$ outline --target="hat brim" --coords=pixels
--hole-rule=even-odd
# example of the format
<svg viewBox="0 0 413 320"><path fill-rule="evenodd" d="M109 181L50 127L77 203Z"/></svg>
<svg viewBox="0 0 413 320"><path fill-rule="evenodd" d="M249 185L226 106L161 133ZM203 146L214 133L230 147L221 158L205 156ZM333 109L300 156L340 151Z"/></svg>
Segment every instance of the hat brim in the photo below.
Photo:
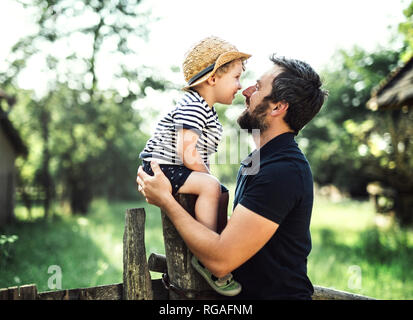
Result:
<svg viewBox="0 0 413 320"><path fill-rule="evenodd" d="M244 53L236 51L229 51L231 52L226 52L220 55L216 61L215 64L214 69L200 78L190 85L183 87L182 90L188 90L193 87L198 85L205 81L214 74L215 74L216 70L225 64L237 59L242 59L243 62L252 56L249 54Z"/></svg>

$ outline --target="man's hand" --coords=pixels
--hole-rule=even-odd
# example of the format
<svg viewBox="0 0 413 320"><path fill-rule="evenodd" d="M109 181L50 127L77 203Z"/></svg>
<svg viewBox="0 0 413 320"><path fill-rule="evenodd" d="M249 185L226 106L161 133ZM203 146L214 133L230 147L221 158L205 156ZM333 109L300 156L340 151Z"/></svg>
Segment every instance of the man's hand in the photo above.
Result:
<svg viewBox="0 0 413 320"><path fill-rule="evenodd" d="M156 162L151 162L151 167L154 173L154 176L151 176L144 172L142 166L139 167L136 181L138 185L138 189L143 195L148 203L155 205L161 208L163 208L167 202L172 196L172 187L170 182L166 176L163 173L159 166Z"/></svg>

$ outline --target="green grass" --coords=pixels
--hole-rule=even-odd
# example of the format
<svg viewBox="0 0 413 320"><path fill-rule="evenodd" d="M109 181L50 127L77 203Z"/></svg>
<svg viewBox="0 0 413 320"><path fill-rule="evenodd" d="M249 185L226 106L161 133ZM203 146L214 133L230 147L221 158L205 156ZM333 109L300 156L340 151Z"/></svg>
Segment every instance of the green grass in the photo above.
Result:
<svg viewBox="0 0 413 320"><path fill-rule="evenodd" d="M124 225L124 214L127 208L145 207L146 214L145 242L148 257L151 252L164 253L160 210L143 202L124 202L108 203L102 200L93 201L89 214L85 216L58 213L48 220L42 219L41 209L35 208L32 219L28 219L26 209L18 205L16 211L19 221L0 230L0 234L17 235L19 239L12 244L11 258L7 259L0 252L0 288L31 283L36 283L39 291L49 291L48 280L52 275L47 273L50 265L58 265L62 271L62 288L77 288L122 282L122 245ZM399 229L394 223L378 223L371 203L346 200L338 203L333 203L321 198L317 198L314 207L311 227L313 248L308 260L308 274L313 284L329 287L383 299L413 299L413 232ZM152 277L159 277L159 274L153 273Z"/></svg>
<svg viewBox="0 0 413 320"><path fill-rule="evenodd" d="M401 230L390 218L376 215L372 203L346 200L339 203L331 203L322 198L317 198L314 207L311 226L313 248L308 261L308 274L314 284L338 289L382 299L413 299L413 231Z"/></svg>
<svg viewBox="0 0 413 320"><path fill-rule="evenodd" d="M55 216L48 221L41 219L34 209L33 221L27 221L27 213L24 207L16 207L16 216L22 220L4 229L0 233L11 235L18 234L18 240L14 243L12 259L6 260L0 255L0 288L31 283L37 284L39 291L49 291L48 280L54 273L48 274L49 265L58 265L62 271L62 288L78 288L122 282L123 258L123 237L125 212L127 208L135 208L144 207L146 211L146 223L145 240L147 255L151 252L164 253L161 222L159 211L145 202L132 202L108 203L102 200L93 202L89 213L85 216L61 214Z"/></svg>

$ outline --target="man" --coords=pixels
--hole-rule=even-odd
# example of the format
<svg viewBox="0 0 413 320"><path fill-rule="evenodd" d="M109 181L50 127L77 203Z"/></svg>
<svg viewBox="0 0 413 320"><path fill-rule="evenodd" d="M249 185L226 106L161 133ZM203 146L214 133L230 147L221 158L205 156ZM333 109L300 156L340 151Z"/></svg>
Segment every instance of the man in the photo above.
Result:
<svg viewBox="0 0 413 320"><path fill-rule="evenodd" d="M311 249L310 222L313 200L313 182L310 166L294 140L294 136L319 112L327 93L322 90L320 78L309 65L301 61L277 57L273 55L270 59L275 65L259 79L255 85L244 90L247 108L237 120L242 129L260 129L259 139L255 139L256 149L242 163L237 179L233 212L224 230L219 234L205 227L190 216L172 197L170 184L156 163L151 163L155 176L149 176L139 169L137 180L140 190L149 203L159 206L168 216L191 251L208 270L218 278L232 271L235 279L242 284L242 292L235 298L242 299L311 299L313 287L307 276L307 257Z"/></svg>

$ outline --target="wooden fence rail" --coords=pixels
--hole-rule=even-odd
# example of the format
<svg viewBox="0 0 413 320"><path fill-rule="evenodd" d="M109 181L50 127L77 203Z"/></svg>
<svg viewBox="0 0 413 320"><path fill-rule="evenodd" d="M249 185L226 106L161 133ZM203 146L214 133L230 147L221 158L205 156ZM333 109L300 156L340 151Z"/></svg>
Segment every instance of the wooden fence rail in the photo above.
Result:
<svg viewBox="0 0 413 320"><path fill-rule="evenodd" d="M125 225L123 241L123 282L119 283L86 288L69 289L54 291L38 292L35 284L0 289L0 300L191 300L196 299L221 300L225 298L212 291L201 276L193 269L190 262L192 254L187 247L165 213L161 212L163 232L165 247L165 255L152 253L147 260L144 240L145 218L145 211L142 207L138 209L127 209L125 216ZM373 298L319 286L314 286L313 300L364 300ZM192 195L178 195L177 199L186 210L193 213L196 198ZM162 279L151 279L149 271L162 273Z"/></svg>

